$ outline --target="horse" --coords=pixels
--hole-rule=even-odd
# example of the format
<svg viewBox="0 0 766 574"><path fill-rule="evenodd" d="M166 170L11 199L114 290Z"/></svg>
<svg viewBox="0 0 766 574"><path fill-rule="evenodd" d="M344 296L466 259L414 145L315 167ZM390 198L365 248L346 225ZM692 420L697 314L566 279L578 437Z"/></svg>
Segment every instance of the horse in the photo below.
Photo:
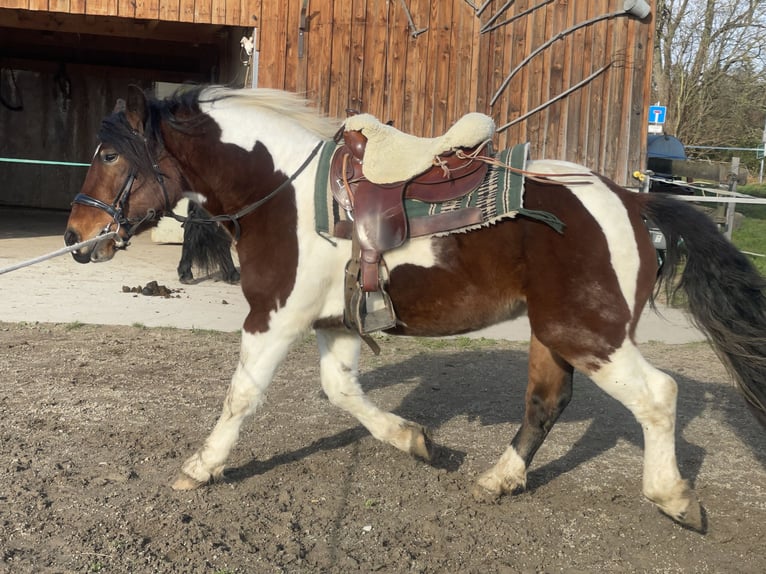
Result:
<svg viewBox="0 0 766 574"><path fill-rule="evenodd" d="M498 461L479 476L471 492L478 501L492 501L524 489L532 458L573 396L573 370L578 370L630 410L644 434L643 495L663 513L685 527L703 532L707 521L698 499L678 469L675 442L677 384L672 377L649 364L636 345L635 332L642 311L659 293L683 289L692 318L705 331L759 421L766 426L766 283L750 263L699 210L666 195L631 192L586 167L559 160L531 159L524 166L523 195L525 211L451 232L405 237L401 245L383 254L387 292L397 319L383 333L434 338L468 332L527 314L531 329L524 413L522 423ZM240 358L224 400L221 415L203 445L184 462L172 487L181 490L198 488L220 478L245 418L256 412L279 365L296 339L313 328L320 353L320 384L332 404L350 413L377 439L429 462L439 453L428 428L376 407L360 387L358 365L362 343L371 337L345 322L347 270L355 240L320 232L317 208L327 195L319 173L323 147L332 146L343 121L320 114L306 99L280 90L227 88L209 85L186 90L161 100L142 93L104 119L98 135L99 143L80 193L75 197L64 236L68 246L111 230L119 233L71 254L80 263L107 261L185 195L200 204L235 237L243 292L250 307L241 330ZM667 253L661 269L645 225L651 220L667 238ZM529 214L546 213L564 224L558 227ZM410 137L430 150L435 140ZM329 211L343 213L334 197Z"/></svg>
<svg viewBox="0 0 766 574"><path fill-rule="evenodd" d="M183 233L182 252L177 268L179 281L184 284L194 283L193 266L209 276L219 271L222 281L232 284L239 282L240 275L234 264L231 253L232 238L226 229L216 222L206 222L210 215L199 204L189 201L187 209L187 216L183 222Z"/></svg>

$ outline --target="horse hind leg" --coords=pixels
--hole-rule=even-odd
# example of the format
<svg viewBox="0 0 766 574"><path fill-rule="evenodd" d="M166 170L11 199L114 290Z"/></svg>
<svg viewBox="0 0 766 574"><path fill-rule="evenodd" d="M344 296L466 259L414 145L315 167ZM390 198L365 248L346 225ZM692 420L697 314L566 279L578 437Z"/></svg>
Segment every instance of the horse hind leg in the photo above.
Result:
<svg viewBox="0 0 766 574"><path fill-rule="evenodd" d="M534 456L558 418L571 400L573 372L572 366L538 340L533 334L530 342L529 361L529 380L526 393L524 419L511 444L495 465L480 476L473 490L474 498L480 501L494 500L504 494L522 490L526 487L527 470Z"/></svg>
<svg viewBox="0 0 766 574"><path fill-rule="evenodd" d="M356 334L346 330L324 329L317 329L316 333L320 354L320 373L322 387L331 403L350 413L376 438L414 456L430 461L433 457L433 445L426 429L422 426L380 409L367 398L358 382L358 364L360 348L360 339Z"/></svg>
<svg viewBox="0 0 766 574"><path fill-rule="evenodd" d="M642 426L644 438L643 494L664 513L682 525L698 531L705 531L704 516L695 495L686 481L681 478L676 459L675 446L675 432L677 385L673 378L649 364L640 353L633 343L627 342L611 356L609 362L588 373L597 385L628 408Z"/></svg>

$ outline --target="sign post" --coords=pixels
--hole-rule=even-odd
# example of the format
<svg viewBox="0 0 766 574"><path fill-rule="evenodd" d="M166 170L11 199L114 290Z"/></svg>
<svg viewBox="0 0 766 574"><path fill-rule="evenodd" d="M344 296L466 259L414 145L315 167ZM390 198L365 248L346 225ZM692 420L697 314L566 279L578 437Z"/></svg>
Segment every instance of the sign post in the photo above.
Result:
<svg viewBox="0 0 766 574"><path fill-rule="evenodd" d="M663 125L665 122L667 108L664 106L654 105L649 107L648 114L649 123L648 132L652 134L659 134L663 133Z"/></svg>

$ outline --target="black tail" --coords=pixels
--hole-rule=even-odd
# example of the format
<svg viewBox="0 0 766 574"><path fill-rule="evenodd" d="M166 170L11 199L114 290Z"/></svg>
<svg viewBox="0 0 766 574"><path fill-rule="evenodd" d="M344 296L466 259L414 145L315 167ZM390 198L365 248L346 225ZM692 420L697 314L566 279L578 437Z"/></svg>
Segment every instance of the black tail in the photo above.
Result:
<svg viewBox="0 0 766 574"><path fill-rule="evenodd" d="M766 425L766 281L753 266L750 261L723 236L710 218L692 205L661 194L651 194L644 212L659 228L666 237L667 254L658 282L658 290L662 285L671 297L679 289L687 294L689 310L695 323L709 338L720 357L729 370L761 424ZM676 285L674 279L682 261L684 263L680 280Z"/></svg>

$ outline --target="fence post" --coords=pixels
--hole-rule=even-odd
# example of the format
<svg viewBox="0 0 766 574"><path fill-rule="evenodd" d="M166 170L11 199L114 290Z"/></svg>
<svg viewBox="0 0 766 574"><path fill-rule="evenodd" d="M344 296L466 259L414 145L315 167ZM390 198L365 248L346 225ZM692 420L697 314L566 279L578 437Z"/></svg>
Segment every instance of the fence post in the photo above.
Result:
<svg viewBox="0 0 766 574"><path fill-rule="evenodd" d="M735 201L727 202L726 213L726 225L725 236L731 241L736 207ZM740 157L732 157L731 168L729 178L729 191L736 192L740 161Z"/></svg>

